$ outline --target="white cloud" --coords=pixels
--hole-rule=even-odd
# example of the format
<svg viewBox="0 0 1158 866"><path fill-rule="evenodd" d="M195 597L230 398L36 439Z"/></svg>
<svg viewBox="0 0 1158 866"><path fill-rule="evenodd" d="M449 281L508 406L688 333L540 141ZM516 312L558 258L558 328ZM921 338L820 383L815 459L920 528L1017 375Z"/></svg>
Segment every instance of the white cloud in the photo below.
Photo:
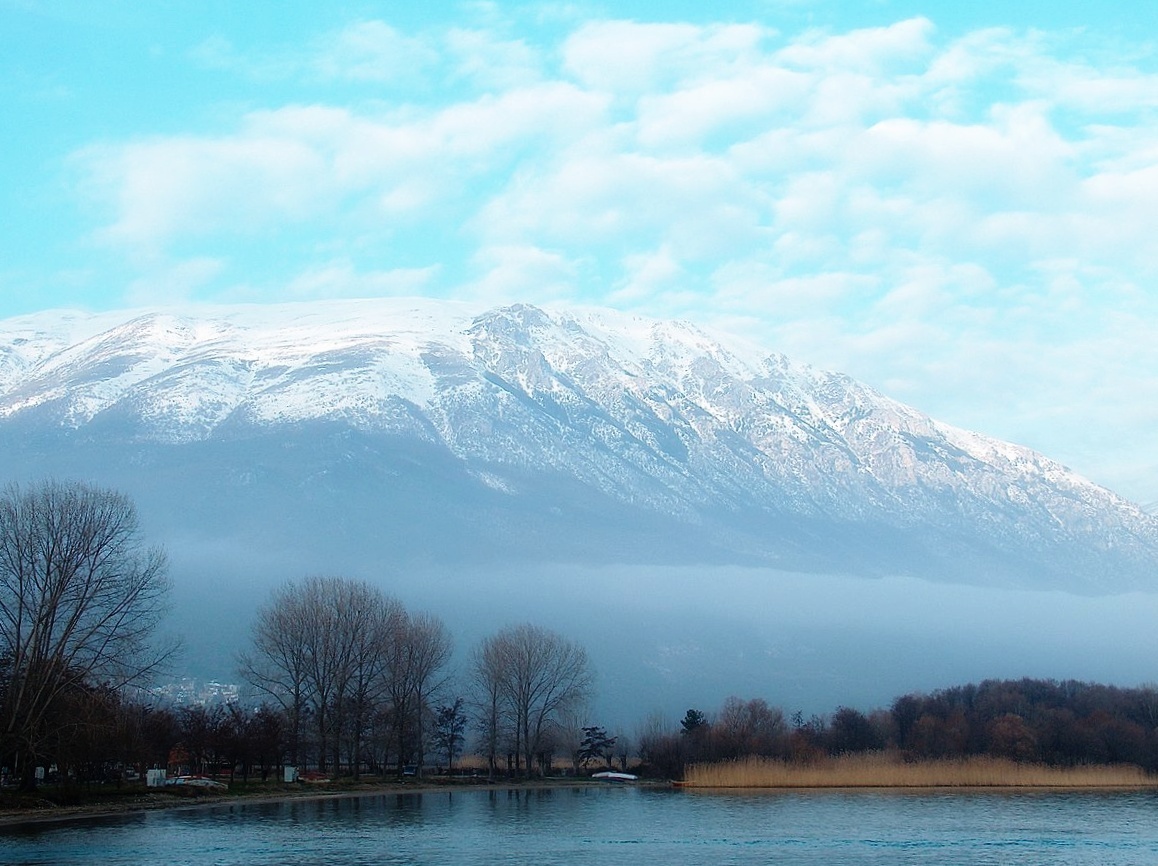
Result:
<svg viewBox="0 0 1158 866"><path fill-rule="evenodd" d="M959 96L961 92L992 76L1012 78L1018 68L1038 55L1040 47L1033 42L1031 37L1022 37L1005 28L989 28L968 33L938 51L932 56L924 76L934 93L943 94L948 90Z"/></svg>
<svg viewBox="0 0 1158 866"><path fill-rule="evenodd" d="M642 304L653 304L665 295L681 291L688 275L678 255L667 245L658 249L626 256L623 265L625 276L620 286L608 295L607 301L617 306L636 307Z"/></svg>
<svg viewBox="0 0 1158 866"><path fill-rule="evenodd" d="M858 139L850 157L851 167L859 169L863 180L903 184L926 197L952 195L981 198L985 203L1016 201L1056 204L1059 188L1072 190L1074 180L1070 168L1075 149L1055 132L1037 105L1023 105L1014 110L1001 110L989 121L961 124L941 120L925 121L902 117L892 118L872 125Z"/></svg>
<svg viewBox="0 0 1158 866"><path fill-rule="evenodd" d="M489 90L501 90L525 87L541 79L544 73L545 58L540 50L520 39L503 39L485 30L454 28L447 33L445 43L454 66L454 75L467 80L477 87Z"/></svg>
<svg viewBox="0 0 1158 866"><path fill-rule="evenodd" d="M574 297L577 265L559 253L528 245L494 245L480 248L473 258L472 264L481 275L464 286L466 297L496 305L524 301L530 296L544 302L555 299Z"/></svg>
<svg viewBox="0 0 1158 866"><path fill-rule="evenodd" d="M325 162L320 153L302 141L259 135L247 135L226 139L173 138L133 143L119 148L96 147L79 156L89 166L96 188L106 194L117 218L98 232L99 239L137 251L153 252L177 235L251 230L275 216L291 219L303 219L323 198L331 197L332 190L324 182Z"/></svg>
<svg viewBox="0 0 1158 866"><path fill-rule="evenodd" d="M1098 68L1083 60L1062 61L1046 54L1038 54L1025 59L1017 71L1018 83L1030 94L1064 108L1081 112L1093 117L1119 114L1127 118L1136 118L1140 110L1158 108L1158 75L1127 68Z"/></svg>
<svg viewBox="0 0 1158 866"><path fill-rule="evenodd" d="M437 267L384 270L361 272L349 260L341 259L317 265L291 279L284 288L284 298L290 300L395 296L404 297L421 295L431 287L437 275Z"/></svg>
<svg viewBox="0 0 1158 866"><path fill-rule="evenodd" d="M178 304L197 299L198 291L224 271L225 263L217 259L199 258L181 261L160 263L149 272L130 283L126 291L126 300L129 306L167 305Z"/></svg>
<svg viewBox="0 0 1158 866"><path fill-rule="evenodd" d="M715 133L734 134L736 129L758 130L757 123L769 123L790 113L801 110L809 94L811 79L803 74L775 66L764 66L745 70L740 75L709 80L670 92L643 96L639 103L638 139L643 148L660 150L683 146L704 146L704 139Z"/></svg>
<svg viewBox="0 0 1158 866"><path fill-rule="evenodd" d="M487 80L494 92L429 108L401 102L376 110L320 105L287 106L246 114L232 135L162 137L90 149L83 158L112 217L99 236L132 249L160 249L180 238L252 232L284 223L445 218L448 204L481 243L550 248L597 243L625 263L632 250L678 249L681 259L778 256L782 267L844 270L885 265L891 250L940 257L994 255L1012 260L1020 246L1028 263L1074 247L1106 250L1144 264L1153 256L1141 236L1152 219L1158 140L1149 129L1109 124L1061 127L1053 112L1145 100L1154 80L1125 68L1091 78L1089 63L1051 57L1046 41L1002 30L982 31L940 46L932 22L919 17L887 27L838 34L810 32L787 39L759 26L587 22L554 47L570 82L547 77L549 48L491 31L458 27L413 38L380 21L361 21L317 38L297 63L327 77L370 81L392 78L400 65ZM210 40L200 47L206 58L233 58L231 46ZM1004 77L1000 100L987 102L985 87L993 77ZM1044 84L1050 80L1065 84L1053 95Z"/></svg>
<svg viewBox="0 0 1158 866"><path fill-rule="evenodd" d="M561 137L567 139L599 120L604 102L564 83L548 83L457 104L434 112L401 112L394 116L379 117L326 106L292 106L247 114L235 134L213 137L180 136L93 147L76 156L89 173L88 191L113 210L115 219L97 233L98 239L136 251L154 251L181 236L255 232L280 221L298 222L330 218L339 207L354 207L368 199L379 202L387 215L419 210L432 202L460 196L469 180L506 169L517 150Z"/></svg>
<svg viewBox="0 0 1158 866"><path fill-rule="evenodd" d="M370 20L353 23L337 32L321 37L314 46L307 67L320 78L369 82L389 83L411 79L419 71L438 63L438 53L422 40L406 36L382 21Z"/></svg>
<svg viewBox="0 0 1158 866"><path fill-rule="evenodd" d="M472 226L483 238L535 237L550 245L617 247L626 242L636 247L667 241L684 257L702 259L751 245L758 235L762 203L758 191L745 186L726 161L706 154L661 158L637 153L598 152L567 153L555 164L519 175L516 182L487 202Z"/></svg>
<svg viewBox="0 0 1158 866"><path fill-rule="evenodd" d="M420 38L408 37L381 20L355 21L338 30L321 35L305 46L283 46L243 52L221 34L212 35L190 49L189 54L194 61L210 69L238 72L258 81L277 81L295 79L319 82L348 82L412 86L423 81L423 76L440 62L437 48Z"/></svg>
<svg viewBox="0 0 1158 866"><path fill-rule="evenodd" d="M625 21L602 21L584 25L568 37L562 48L565 70L583 85L594 90L637 96L657 89L663 91L685 82L696 82L728 70L759 54L763 42L774 35L774 31L754 25L717 25L705 27L675 23L648 24Z"/></svg>
<svg viewBox="0 0 1158 866"><path fill-rule="evenodd" d="M931 39L935 29L933 23L925 18L913 18L885 27L861 29L845 34L833 35L820 31L807 33L778 52L777 59L789 67L821 70L826 76L849 70L880 74L888 69L905 66L926 59L933 50Z"/></svg>

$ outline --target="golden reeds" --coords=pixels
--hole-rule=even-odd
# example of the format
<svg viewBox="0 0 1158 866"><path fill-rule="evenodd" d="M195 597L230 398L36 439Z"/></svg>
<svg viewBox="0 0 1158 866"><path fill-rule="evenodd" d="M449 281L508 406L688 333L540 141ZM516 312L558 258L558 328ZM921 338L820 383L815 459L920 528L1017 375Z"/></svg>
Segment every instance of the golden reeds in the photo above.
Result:
<svg viewBox="0 0 1158 866"><path fill-rule="evenodd" d="M1158 786L1158 779L1131 765L1056 767L986 757L908 762L895 753L870 753L836 757L801 763L753 757L733 761L688 766L682 787L693 788L914 788L999 787L1098 788Z"/></svg>

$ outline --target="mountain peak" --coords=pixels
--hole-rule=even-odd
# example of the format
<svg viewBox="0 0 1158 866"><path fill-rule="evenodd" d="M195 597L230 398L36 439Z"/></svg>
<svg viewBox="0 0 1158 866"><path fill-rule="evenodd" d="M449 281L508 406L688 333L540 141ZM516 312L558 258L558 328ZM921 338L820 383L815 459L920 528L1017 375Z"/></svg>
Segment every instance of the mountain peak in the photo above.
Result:
<svg viewBox="0 0 1158 866"><path fill-rule="evenodd" d="M172 470L215 453L209 475L259 477L263 461L278 468L269 484L333 484L343 461L365 461L365 478L412 473L416 485L445 485L446 513L476 501L515 522L473 514L464 518L474 531L491 533L485 544L548 557L588 549L608 532L630 535L634 520L640 544L612 545L633 555L662 557L665 537L688 556L870 574L903 572L944 579L1076 586L1092 590L1146 585L1158 560L1158 526L1152 516L1031 450L942 424L841 374L815 370L758 347L690 325L592 309L544 309L521 303L494 309L418 298L125 312L121 314L48 313L0 322L0 435L25 443L31 430L40 450L16 449L29 464L57 472L55 449L97 442L107 455L145 450ZM330 431L316 442L349 449L333 431L355 431L366 439L358 454L318 453L324 470L310 482L261 449L307 428ZM498 537L518 525L517 512L544 508L534 514L540 541ZM380 508L405 507L372 486L364 494ZM418 447L427 461L395 463ZM587 541L565 538L568 528L593 534Z"/></svg>

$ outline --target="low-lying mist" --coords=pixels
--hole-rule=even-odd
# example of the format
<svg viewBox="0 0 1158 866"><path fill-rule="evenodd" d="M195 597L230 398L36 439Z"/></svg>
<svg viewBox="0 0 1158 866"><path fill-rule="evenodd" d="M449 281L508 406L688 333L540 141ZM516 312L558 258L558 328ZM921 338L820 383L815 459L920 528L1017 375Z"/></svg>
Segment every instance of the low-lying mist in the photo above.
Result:
<svg viewBox="0 0 1158 866"><path fill-rule="evenodd" d="M1037 677L1135 685L1156 679L1158 593L1098 597L953 585L909 578L864 579L737 568L519 566L506 569L383 564L332 570L265 556L246 565L246 551L170 543L175 600L169 628L184 636L186 651L173 667L173 673L236 681L235 654L246 645L254 611L281 582L314 574L336 574L368 580L412 609L440 615L455 635L458 667L454 693L467 693L470 648L481 638L507 624L528 621L557 631L585 645L598 677L590 720L630 735L644 718L658 712L674 723L691 706L712 713L729 696L760 697L788 712L829 713L841 704L865 710L888 705L896 696L991 678Z"/></svg>

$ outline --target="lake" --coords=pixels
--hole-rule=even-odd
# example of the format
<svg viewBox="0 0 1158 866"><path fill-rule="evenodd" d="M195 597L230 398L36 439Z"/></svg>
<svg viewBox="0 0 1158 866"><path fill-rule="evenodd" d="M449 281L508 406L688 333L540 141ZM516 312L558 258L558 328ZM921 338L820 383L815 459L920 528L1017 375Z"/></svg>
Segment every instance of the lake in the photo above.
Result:
<svg viewBox="0 0 1158 866"><path fill-rule="evenodd" d="M581 787L516 790L471 790L212 806L63 822L23 824L0 828L0 864L173 864L177 866L292 864L367 866L374 864L569 864L663 863L667 866L726 864L1034 864L1152 864L1158 861L1158 796L1151 792L1077 793L812 792L696 793L633 787Z"/></svg>

